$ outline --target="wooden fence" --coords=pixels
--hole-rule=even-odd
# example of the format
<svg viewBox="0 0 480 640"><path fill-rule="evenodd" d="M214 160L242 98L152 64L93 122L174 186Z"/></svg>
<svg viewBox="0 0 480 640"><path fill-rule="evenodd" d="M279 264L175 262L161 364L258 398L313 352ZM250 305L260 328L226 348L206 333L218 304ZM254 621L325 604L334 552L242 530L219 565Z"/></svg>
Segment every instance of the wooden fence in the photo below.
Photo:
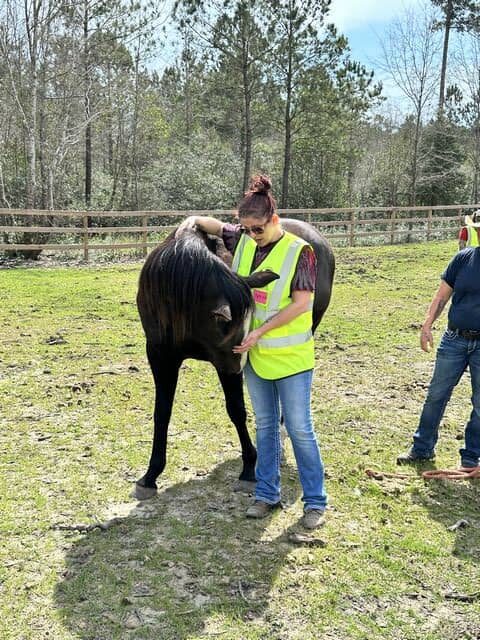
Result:
<svg viewBox="0 0 480 640"><path fill-rule="evenodd" d="M88 262L90 250L105 251L112 249L136 249L146 255L149 247L157 246L159 239L152 241L152 236L162 234L174 228L187 215L206 215L219 218L225 221L233 221L234 212L230 210L200 211L70 211L20 210L0 209L0 232L4 240L0 243L0 252L83 251L83 259ZM438 206L299 209L279 209L281 217L293 217L306 220L319 229L332 243L353 246L359 243L368 244L373 242L386 244L405 241L433 239L443 237L455 238L464 221L464 215L480 208L480 204ZM92 242L93 236L116 236L120 234L133 236L136 241L120 242ZM69 236L72 241L60 243L46 242L47 238L58 235ZM104 226L105 219L114 219L115 225ZM129 219L127 226L120 223L121 219ZM131 224L137 220L141 224ZM71 224L66 226L63 221Z"/></svg>

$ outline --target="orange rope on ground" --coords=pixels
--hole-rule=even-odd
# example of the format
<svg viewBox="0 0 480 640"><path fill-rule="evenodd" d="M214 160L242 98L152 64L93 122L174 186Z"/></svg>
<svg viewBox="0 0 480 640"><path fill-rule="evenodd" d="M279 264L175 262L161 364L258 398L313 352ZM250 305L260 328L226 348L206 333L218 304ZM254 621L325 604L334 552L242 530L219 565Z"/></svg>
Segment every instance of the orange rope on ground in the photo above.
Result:
<svg viewBox="0 0 480 640"><path fill-rule="evenodd" d="M430 470L422 473L422 477L427 480L438 479L463 480L469 480L471 479L480 478L480 465L475 467L461 467L455 470Z"/></svg>
<svg viewBox="0 0 480 640"><path fill-rule="evenodd" d="M399 473L391 473L369 469L365 469L365 474L369 477L380 481L386 478L408 479L412 480L423 479L427 480L438 479L461 480L480 479L480 466L475 467L461 467L455 470L450 470L446 469L442 470L434 470L424 471L420 476L411 474Z"/></svg>

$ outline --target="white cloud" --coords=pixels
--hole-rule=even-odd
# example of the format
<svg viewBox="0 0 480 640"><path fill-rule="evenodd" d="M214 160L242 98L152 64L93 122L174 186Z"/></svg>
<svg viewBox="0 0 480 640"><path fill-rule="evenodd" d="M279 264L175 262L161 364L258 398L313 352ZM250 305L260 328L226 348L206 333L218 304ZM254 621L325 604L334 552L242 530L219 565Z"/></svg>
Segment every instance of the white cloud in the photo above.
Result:
<svg viewBox="0 0 480 640"><path fill-rule="evenodd" d="M385 22L389 21L404 10L405 6L422 4L422 0L332 0L330 11L327 20L335 24L340 32L345 31L350 31L359 28L363 28Z"/></svg>

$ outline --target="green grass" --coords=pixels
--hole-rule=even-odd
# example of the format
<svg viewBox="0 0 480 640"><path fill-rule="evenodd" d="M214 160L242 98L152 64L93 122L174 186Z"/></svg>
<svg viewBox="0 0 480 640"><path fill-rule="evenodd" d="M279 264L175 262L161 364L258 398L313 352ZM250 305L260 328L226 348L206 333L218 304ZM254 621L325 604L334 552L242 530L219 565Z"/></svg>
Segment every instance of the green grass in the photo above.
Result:
<svg viewBox="0 0 480 640"><path fill-rule="evenodd" d="M477 638L480 625L480 599L468 603L450 596L478 594L480 543L479 489L477 483L423 483L412 469L412 479L369 480L365 468L396 472L395 455L409 445L432 370L434 354L424 354L418 347L418 329L442 271L455 249L455 242L336 250L338 267L331 306L317 333L313 412L327 472L331 508L321 536L326 546L296 546L288 540L289 533L300 530L301 494L290 447L283 475L286 509L261 522L246 521L243 514L250 498L230 492L240 468L237 438L225 412L219 385L212 366L188 360L183 367L170 428L167 468L160 481L159 497L140 505L129 498L132 482L145 472L151 445L153 387L144 353L144 341L134 302L140 264L97 268L20 268L0 271L0 396L2 400L0 439L0 637L5 640L126 640L194 640L207 637L235 640L394 640ZM437 455L437 467L456 467L463 424L469 412L469 381L466 375L447 408ZM60 527L106 521L118 518L108 530L70 531ZM448 529L461 518L469 521L467 528ZM437 321L436 341L445 322Z"/></svg>

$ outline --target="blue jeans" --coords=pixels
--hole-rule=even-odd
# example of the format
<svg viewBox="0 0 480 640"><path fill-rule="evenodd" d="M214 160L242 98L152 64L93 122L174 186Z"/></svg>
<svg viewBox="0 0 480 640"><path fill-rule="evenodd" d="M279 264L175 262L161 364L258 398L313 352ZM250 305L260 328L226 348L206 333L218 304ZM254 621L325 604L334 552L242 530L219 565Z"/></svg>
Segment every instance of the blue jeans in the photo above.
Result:
<svg viewBox="0 0 480 640"><path fill-rule="evenodd" d="M255 499L271 504L280 502L281 494L280 469L281 447L280 440L280 416L283 414L287 431L291 440L303 491L304 510L318 509L324 510L328 501L324 487L324 468L313 427L310 405L310 399L313 371L311 370L276 380L267 380L259 377L248 363L244 371L248 389L256 419L257 464L256 469L256 477L257 481Z"/></svg>
<svg viewBox="0 0 480 640"><path fill-rule="evenodd" d="M418 428L413 437L413 451L420 456L429 457L433 455L435 446L438 439L439 425L453 390L468 366L470 371L472 391L471 401L473 408L465 428L465 446L459 450L463 466L477 466L480 455L480 340L471 340L461 337L451 330L446 330L438 347L434 371L422 412Z"/></svg>

